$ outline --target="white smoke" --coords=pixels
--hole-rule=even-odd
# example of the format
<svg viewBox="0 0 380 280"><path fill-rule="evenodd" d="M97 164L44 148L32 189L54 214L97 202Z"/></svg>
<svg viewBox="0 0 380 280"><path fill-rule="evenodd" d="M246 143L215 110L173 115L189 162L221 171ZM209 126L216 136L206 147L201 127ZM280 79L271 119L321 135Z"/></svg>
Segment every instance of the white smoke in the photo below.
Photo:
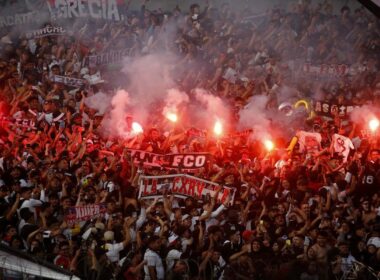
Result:
<svg viewBox="0 0 380 280"><path fill-rule="evenodd" d="M86 98L85 101L85 105L93 109L95 109L102 115L104 115L108 108L110 107L111 103L112 97L102 92L98 92L92 96Z"/></svg>
<svg viewBox="0 0 380 280"><path fill-rule="evenodd" d="M127 124L126 117L128 113L130 102L129 94L124 90L118 90L112 99L111 104L111 109L108 115L104 119L102 123L102 131L105 135L112 136L117 136L123 138L130 138L130 129Z"/></svg>
<svg viewBox="0 0 380 280"><path fill-rule="evenodd" d="M276 91L277 103L280 104L284 102L292 102L297 100L299 96L300 95L298 90L294 88L285 85L283 86L282 86Z"/></svg>
<svg viewBox="0 0 380 280"><path fill-rule="evenodd" d="M148 118L151 114L151 105L158 102L163 102L168 89L175 87L175 84L171 76L170 71L176 60L175 56L163 53L161 54L151 54L135 58L125 59L123 71L127 76L130 83L127 90L131 93L131 104L135 109L133 114L136 119L143 123L147 123Z"/></svg>
<svg viewBox="0 0 380 280"><path fill-rule="evenodd" d="M239 125L244 128L251 128L254 130L253 137L260 139L266 139L271 138L271 134L270 129L271 125L271 121L267 115L266 107L269 100L269 96L259 95L253 97L247 107L240 111L240 121Z"/></svg>
<svg viewBox="0 0 380 280"><path fill-rule="evenodd" d="M222 119L228 119L229 117L229 111L224 102L220 97L213 95L205 89L201 89L197 88L194 92L195 92L195 96L196 100L200 102L201 104L205 106L208 117L214 117Z"/></svg>
<svg viewBox="0 0 380 280"><path fill-rule="evenodd" d="M363 105L365 106L358 107L353 110L350 115L351 120L355 123L361 125L368 122L369 121L374 118L376 118L376 115L380 114L380 108L374 106L368 105Z"/></svg>
<svg viewBox="0 0 380 280"><path fill-rule="evenodd" d="M178 112L178 107L182 104L188 103L189 102L189 98L187 94L176 89L169 89L166 96L165 101L165 105L162 112L165 117L168 113L177 114Z"/></svg>

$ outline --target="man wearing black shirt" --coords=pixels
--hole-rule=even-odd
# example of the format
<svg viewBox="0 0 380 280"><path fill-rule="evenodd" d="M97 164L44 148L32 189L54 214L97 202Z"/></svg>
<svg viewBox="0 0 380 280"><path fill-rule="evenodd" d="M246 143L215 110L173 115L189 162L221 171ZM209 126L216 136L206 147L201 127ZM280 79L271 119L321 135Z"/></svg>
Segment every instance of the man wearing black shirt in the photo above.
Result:
<svg viewBox="0 0 380 280"><path fill-rule="evenodd" d="M235 229L231 229L231 230L227 232L228 240L225 241L222 248L222 255L223 259L227 262L229 261L230 256L240 251L242 245L241 243L240 232Z"/></svg>

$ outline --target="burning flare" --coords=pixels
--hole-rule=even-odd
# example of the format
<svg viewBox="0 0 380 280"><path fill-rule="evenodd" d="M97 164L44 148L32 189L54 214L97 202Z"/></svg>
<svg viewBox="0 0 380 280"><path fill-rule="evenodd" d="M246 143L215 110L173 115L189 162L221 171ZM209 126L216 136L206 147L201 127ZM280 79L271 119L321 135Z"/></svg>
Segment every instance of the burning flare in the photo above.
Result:
<svg viewBox="0 0 380 280"><path fill-rule="evenodd" d="M176 114L174 113L169 112L166 114L166 118L172 122L174 123L177 122L178 118Z"/></svg>
<svg viewBox="0 0 380 280"><path fill-rule="evenodd" d="M373 119L369 121L369 127L372 132L375 132L378 128L380 124L378 119Z"/></svg>
<svg viewBox="0 0 380 280"><path fill-rule="evenodd" d="M137 135L138 134L143 133L143 129L141 125L139 123L135 122L133 122L132 125L132 133Z"/></svg>
<svg viewBox="0 0 380 280"><path fill-rule="evenodd" d="M265 148L269 151L272 151L273 150L275 146L274 143L270 140L265 140L264 143Z"/></svg>
<svg viewBox="0 0 380 280"><path fill-rule="evenodd" d="M214 126L214 133L218 136L222 134L223 130L222 123L218 120L217 120Z"/></svg>

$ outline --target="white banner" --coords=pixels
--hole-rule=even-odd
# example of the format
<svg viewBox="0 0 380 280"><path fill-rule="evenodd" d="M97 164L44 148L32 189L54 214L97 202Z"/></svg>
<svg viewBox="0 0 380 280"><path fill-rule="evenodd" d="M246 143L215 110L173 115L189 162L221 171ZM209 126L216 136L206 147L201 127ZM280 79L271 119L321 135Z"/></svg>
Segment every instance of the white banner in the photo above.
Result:
<svg viewBox="0 0 380 280"><path fill-rule="evenodd" d="M25 13L20 13L11 15L1 16L0 17L0 28L15 26L26 24L34 22L39 22L40 20L37 12L29 12Z"/></svg>
<svg viewBox="0 0 380 280"><path fill-rule="evenodd" d="M50 81L57 83L60 83L65 85L74 87L78 87L78 88L85 85L86 83L86 81L82 79L78 79L66 76L53 75L52 77L51 75Z"/></svg>
<svg viewBox="0 0 380 280"><path fill-rule="evenodd" d="M128 48L123 50L106 52L101 54L88 56L84 58L83 63L84 66L88 66L93 67L102 65L106 65L118 62L121 62L124 57L128 55Z"/></svg>
<svg viewBox="0 0 380 280"><path fill-rule="evenodd" d="M30 119L12 118L1 115L0 116L0 126L5 126L12 125L19 128L36 129L36 124L34 120Z"/></svg>
<svg viewBox="0 0 380 280"><path fill-rule="evenodd" d="M341 77L347 75L355 75L366 70L367 69L363 66L359 67L353 67L348 65L342 64L329 64L313 65L309 63L305 63L302 67L302 71L306 74L308 74L323 77Z"/></svg>
<svg viewBox="0 0 380 280"><path fill-rule="evenodd" d="M117 21L123 20L124 16L119 12L118 2L115 0L52 0L48 2L50 12L53 19L68 18L84 18L88 17L96 19L112 20Z"/></svg>
<svg viewBox="0 0 380 280"><path fill-rule="evenodd" d="M27 32L26 34L26 38L29 39L39 38L47 36L54 36L65 35L66 32L63 27L56 26L56 27L51 26L47 26L47 27L33 31Z"/></svg>
<svg viewBox="0 0 380 280"><path fill-rule="evenodd" d="M191 197L205 202L215 195L217 188L222 188L216 200L220 203L223 203L229 195L231 198L230 202L233 203L235 193L234 189L224 186L220 186L219 184L209 181L185 174L175 174L177 175L154 176L141 176L140 182L139 199L150 199L160 197L165 193L172 194L176 197L181 198Z"/></svg>

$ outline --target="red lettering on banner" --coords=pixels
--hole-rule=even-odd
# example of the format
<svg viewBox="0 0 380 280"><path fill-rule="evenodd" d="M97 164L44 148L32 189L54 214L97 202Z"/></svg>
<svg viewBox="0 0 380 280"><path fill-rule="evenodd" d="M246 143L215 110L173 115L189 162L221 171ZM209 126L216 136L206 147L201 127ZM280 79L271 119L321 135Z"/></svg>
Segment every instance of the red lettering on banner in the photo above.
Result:
<svg viewBox="0 0 380 280"><path fill-rule="evenodd" d="M230 190L225 188L224 187L223 193L221 199L222 204L226 199L229 194L230 194Z"/></svg>
<svg viewBox="0 0 380 280"><path fill-rule="evenodd" d="M83 212L82 214L83 208L81 207L77 209L76 212L76 217L77 219L81 217L82 215L83 217Z"/></svg>
<svg viewBox="0 0 380 280"><path fill-rule="evenodd" d="M152 185L151 189L150 194L156 194L157 192L157 181L156 179L152 179Z"/></svg>
<svg viewBox="0 0 380 280"><path fill-rule="evenodd" d="M195 195L195 188L196 182L193 180L191 180L188 188L188 192L187 192L189 196L190 196L194 197Z"/></svg>
<svg viewBox="0 0 380 280"><path fill-rule="evenodd" d="M143 195L147 195L148 193L147 189L149 184L149 183L148 179L144 179L143 184L144 188L143 191Z"/></svg>
<svg viewBox="0 0 380 280"><path fill-rule="evenodd" d="M202 197L202 194L204 189L206 185L204 182L197 182L197 195L198 197Z"/></svg>
<svg viewBox="0 0 380 280"><path fill-rule="evenodd" d="M176 193L178 189L178 185L177 184L181 183L181 178L179 177L175 177L173 181L173 185L172 192L175 193Z"/></svg>
<svg viewBox="0 0 380 280"><path fill-rule="evenodd" d="M179 188L177 192L182 194L186 194L186 185L188 184L189 180L190 179L184 178L182 180L182 184L180 188Z"/></svg>

